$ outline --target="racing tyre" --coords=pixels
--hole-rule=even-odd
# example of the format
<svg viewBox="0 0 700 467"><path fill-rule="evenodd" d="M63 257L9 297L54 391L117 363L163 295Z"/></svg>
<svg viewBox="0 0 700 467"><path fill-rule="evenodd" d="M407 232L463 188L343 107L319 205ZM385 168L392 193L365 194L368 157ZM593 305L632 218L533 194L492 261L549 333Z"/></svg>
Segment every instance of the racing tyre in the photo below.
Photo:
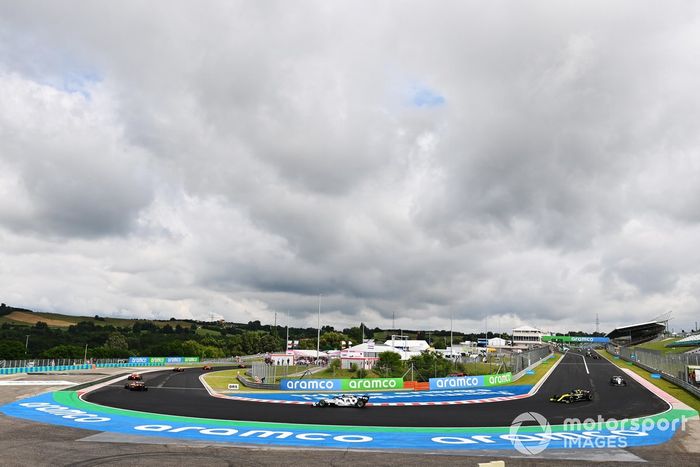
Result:
<svg viewBox="0 0 700 467"><path fill-rule="evenodd" d="M587 400L592 401L593 399L593 398L592 394L588 394L587 399Z"/></svg>
<svg viewBox="0 0 700 467"><path fill-rule="evenodd" d="M325 407L327 406L327 402L323 400L321 400L320 402L319 400L318 406L321 407Z"/></svg>
<svg viewBox="0 0 700 467"><path fill-rule="evenodd" d="M363 400L358 400L355 405L358 408L363 408L365 405L365 401Z"/></svg>

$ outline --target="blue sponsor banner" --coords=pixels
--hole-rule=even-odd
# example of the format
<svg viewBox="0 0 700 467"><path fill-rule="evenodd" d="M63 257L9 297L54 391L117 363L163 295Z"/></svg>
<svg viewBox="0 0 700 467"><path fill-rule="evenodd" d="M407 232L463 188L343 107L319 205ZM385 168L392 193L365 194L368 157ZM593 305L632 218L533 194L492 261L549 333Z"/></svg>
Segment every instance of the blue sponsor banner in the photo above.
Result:
<svg viewBox="0 0 700 467"><path fill-rule="evenodd" d="M166 357L166 362L169 363L183 363L184 361L184 357Z"/></svg>
<svg viewBox="0 0 700 467"><path fill-rule="evenodd" d="M606 337L584 337L572 336L571 338L571 342L577 342L598 343L609 343L610 339Z"/></svg>
<svg viewBox="0 0 700 467"><path fill-rule="evenodd" d="M149 363L149 357L129 357L129 363L136 363L145 364Z"/></svg>
<svg viewBox="0 0 700 467"><path fill-rule="evenodd" d="M311 379L307 380L301 379L302 380L292 379L282 379L280 382L280 389L283 390L316 391L338 391L342 390L342 379Z"/></svg>
<svg viewBox="0 0 700 467"><path fill-rule="evenodd" d="M475 387L484 386L484 376L481 375L477 376L452 377L436 378L429 378L430 390L453 389L470 388Z"/></svg>

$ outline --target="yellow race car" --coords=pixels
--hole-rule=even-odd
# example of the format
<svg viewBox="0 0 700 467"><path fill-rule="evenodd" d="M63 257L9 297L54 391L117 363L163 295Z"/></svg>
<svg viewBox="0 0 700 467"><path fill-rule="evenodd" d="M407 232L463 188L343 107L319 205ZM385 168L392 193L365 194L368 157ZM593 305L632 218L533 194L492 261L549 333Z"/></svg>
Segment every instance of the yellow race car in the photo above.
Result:
<svg viewBox="0 0 700 467"><path fill-rule="evenodd" d="M587 401L593 400L593 396L591 392L592 391L580 389L573 389L572 391L558 395L557 394L553 395L550 399L551 402L566 403L566 404L574 402Z"/></svg>

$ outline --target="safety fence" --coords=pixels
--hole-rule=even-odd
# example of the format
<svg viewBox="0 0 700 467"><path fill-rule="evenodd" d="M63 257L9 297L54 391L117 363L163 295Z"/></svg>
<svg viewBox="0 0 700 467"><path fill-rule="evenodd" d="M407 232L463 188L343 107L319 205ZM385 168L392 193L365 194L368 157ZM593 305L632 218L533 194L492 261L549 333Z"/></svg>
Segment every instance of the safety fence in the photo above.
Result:
<svg viewBox="0 0 700 467"><path fill-rule="evenodd" d="M700 388L694 385L688 370L688 366L700 366L700 355L696 354L671 354L649 349L642 349L627 347L616 347L609 344L606 348L608 352L636 365L652 373L657 373L664 379L682 387L696 396L700 398Z"/></svg>
<svg viewBox="0 0 700 467"><path fill-rule="evenodd" d="M127 359L95 359L86 361L82 359L45 359L23 360L0 360L0 374L35 373L53 371L84 370L93 368L150 367L154 367L177 364L191 364L200 362L200 357L131 357Z"/></svg>
<svg viewBox="0 0 700 467"><path fill-rule="evenodd" d="M200 362L200 357L186 357L176 356L174 357L138 357L118 358L96 359L64 359L58 358L36 359L14 360L0 360L0 369L19 368L54 367L81 365L87 364L102 367L141 366L155 366L165 364L183 363L184 364ZM227 363L237 360L233 357L228 359L205 360L208 362L214 362Z"/></svg>
<svg viewBox="0 0 700 467"><path fill-rule="evenodd" d="M550 355L552 352L549 346L542 346L517 354L512 354L511 361L510 370L514 375L519 373L539 361Z"/></svg>
<svg viewBox="0 0 700 467"><path fill-rule="evenodd" d="M62 366L81 365L87 362L83 359L61 359L57 358L55 359L36 359L14 360L0 360L0 369L17 368L47 367L50 366ZM129 360L123 359L121 361L127 361Z"/></svg>
<svg viewBox="0 0 700 467"><path fill-rule="evenodd" d="M92 368L92 365L86 364L82 364L80 365L68 365L46 366L18 367L4 368L0 368L0 375L8 374L25 373L37 373L49 371L83 370Z"/></svg>

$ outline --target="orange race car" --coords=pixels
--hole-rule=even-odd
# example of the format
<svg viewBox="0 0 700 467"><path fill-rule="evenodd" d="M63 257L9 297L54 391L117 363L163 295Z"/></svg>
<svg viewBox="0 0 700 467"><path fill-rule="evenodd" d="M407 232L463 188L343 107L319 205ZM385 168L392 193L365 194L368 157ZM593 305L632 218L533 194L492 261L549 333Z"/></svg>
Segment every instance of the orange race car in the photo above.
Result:
<svg viewBox="0 0 700 467"><path fill-rule="evenodd" d="M203 368L203 370L212 370L212 366L210 365L204 365Z"/></svg>
<svg viewBox="0 0 700 467"><path fill-rule="evenodd" d="M144 382L142 381L129 381L125 384L124 388L129 390L132 391L147 391L148 389Z"/></svg>

